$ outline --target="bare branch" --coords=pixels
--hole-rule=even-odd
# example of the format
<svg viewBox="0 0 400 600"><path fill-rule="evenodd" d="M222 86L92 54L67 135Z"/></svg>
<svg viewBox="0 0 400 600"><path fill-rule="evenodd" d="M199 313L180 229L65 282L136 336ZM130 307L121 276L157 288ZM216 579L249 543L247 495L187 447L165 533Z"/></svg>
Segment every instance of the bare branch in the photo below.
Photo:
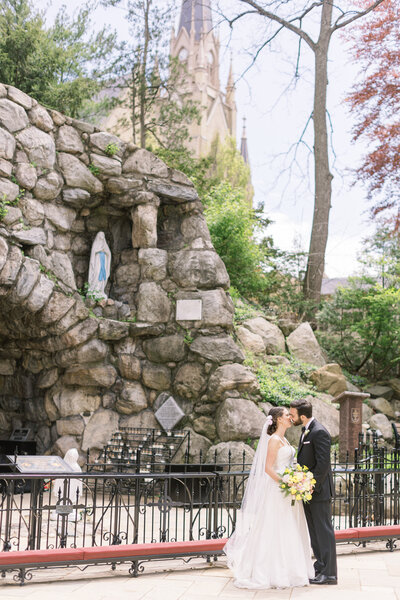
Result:
<svg viewBox="0 0 400 600"><path fill-rule="evenodd" d="M342 22L339 21L350 13L344 13L338 17L335 24L332 28L332 33L338 29L346 26L352 22L364 16L375 9L375 8L385 0L375 0L368 8L362 11L357 12L353 16Z"/></svg>
<svg viewBox="0 0 400 600"><path fill-rule="evenodd" d="M282 26L296 34L302 38L310 47L314 52L316 44L309 35L299 27L295 26L291 21L288 21L277 15L276 14L265 9L253 0L239 0L253 7L256 11L260 15L268 18L273 21L278 22ZM316 2L305 12L309 12L312 8L323 5L323 2ZM300 16L293 20L298 20L303 17Z"/></svg>
<svg viewBox="0 0 400 600"><path fill-rule="evenodd" d="M248 67L244 70L240 77L237 81L238 81L244 77L245 75L255 63L259 55L264 48L278 35L280 31L284 29L284 26L280 26L277 31L260 46L254 55L251 62Z"/></svg>

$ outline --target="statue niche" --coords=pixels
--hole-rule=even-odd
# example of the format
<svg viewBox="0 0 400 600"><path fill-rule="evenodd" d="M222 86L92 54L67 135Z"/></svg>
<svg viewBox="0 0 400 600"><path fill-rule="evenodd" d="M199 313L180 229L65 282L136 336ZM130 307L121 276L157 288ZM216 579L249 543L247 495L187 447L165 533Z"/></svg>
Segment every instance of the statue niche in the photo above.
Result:
<svg viewBox="0 0 400 600"><path fill-rule="evenodd" d="M105 299L107 299L105 288L110 275L111 259L111 252L106 240L104 232L98 232L92 246L89 265L88 286L88 291L93 292Z"/></svg>

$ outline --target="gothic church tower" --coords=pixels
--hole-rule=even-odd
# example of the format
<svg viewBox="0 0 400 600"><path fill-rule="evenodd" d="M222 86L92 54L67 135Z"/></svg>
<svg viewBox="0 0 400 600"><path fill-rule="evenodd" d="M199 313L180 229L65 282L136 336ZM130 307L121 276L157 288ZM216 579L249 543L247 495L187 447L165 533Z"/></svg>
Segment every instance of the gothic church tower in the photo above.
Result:
<svg viewBox="0 0 400 600"><path fill-rule="evenodd" d="M193 123L189 128L191 139L190 146L197 157L203 156L209 153L213 141L218 137L221 142L228 136L236 137L236 109L232 62L230 69L226 90L222 92L219 77L219 53L220 47L219 40L213 30L211 7L211 0L183 0L182 4L178 31L176 37L174 31L172 32L170 52L171 56L176 57L185 65L187 73L185 85L187 86L185 91L189 92L193 101L197 102L201 112L201 124Z"/></svg>

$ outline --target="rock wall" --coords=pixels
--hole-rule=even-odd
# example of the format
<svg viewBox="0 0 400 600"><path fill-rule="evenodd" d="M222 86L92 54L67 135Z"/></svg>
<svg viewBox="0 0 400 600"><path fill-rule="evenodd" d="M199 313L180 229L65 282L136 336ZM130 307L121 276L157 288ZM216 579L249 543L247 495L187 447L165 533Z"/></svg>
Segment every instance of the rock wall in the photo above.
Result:
<svg viewBox="0 0 400 600"><path fill-rule="evenodd" d="M173 396L186 415L180 426L192 429L192 453L230 439L235 423L230 423L231 405L240 404L252 418L253 437L257 437L265 418L256 405L258 390L255 376L241 364L244 356L231 337L233 305L225 291L230 282L224 265L213 248L195 188L182 173L169 169L163 162L150 153L109 134L45 108L18 89L0 84L0 438L6 438L14 427L30 426L41 450L63 452L71 446L94 451L102 447L119 425L150 427L158 426L153 414L168 394ZM87 280L91 245L98 231L104 231L112 254L111 276L107 285L108 300L100 303L85 299L79 291ZM181 300L201 300L202 314L197 321L176 320L176 304ZM250 436L244 426L235 439L244 440Z"/></svg>

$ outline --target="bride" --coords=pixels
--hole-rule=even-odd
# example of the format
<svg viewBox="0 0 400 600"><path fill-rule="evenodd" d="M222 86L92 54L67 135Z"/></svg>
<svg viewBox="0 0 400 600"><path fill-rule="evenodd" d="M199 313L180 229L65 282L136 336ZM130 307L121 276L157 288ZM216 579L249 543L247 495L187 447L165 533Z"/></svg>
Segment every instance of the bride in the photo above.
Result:
<svg viewBox="0 0 400 600"><path fill-rule="evenodd" d="M314 575L309 535L302 502L298 501L292 506L290 497L285 497L279 488L280 474L294 462L295 451L285 437L286 430L292 425L288 410L283 407L273 407L270 411L260 437L244 495L241 509L238 513L235 530L225 546L224 551L235 577L234 583L237 587L259 589L305 586Z"/></svg>

